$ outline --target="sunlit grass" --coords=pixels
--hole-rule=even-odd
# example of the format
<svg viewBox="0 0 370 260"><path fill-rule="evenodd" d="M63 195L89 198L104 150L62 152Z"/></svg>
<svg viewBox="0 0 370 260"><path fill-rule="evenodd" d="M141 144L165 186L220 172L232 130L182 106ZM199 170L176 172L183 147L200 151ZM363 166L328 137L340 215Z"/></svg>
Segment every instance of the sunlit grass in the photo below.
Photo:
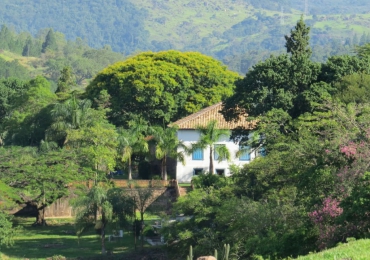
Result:
<svg viewBox="0 0 370 260"><path fill-rule="evenodd" d="M1 58L7 61L12 61L16 60L20 63L19 64L23 66L31 72L42 72L45 68L40 67L36 68L31 64L37 61L41 59L40 58L32 57L25 57L21 55L16 54L6 50L2 50L2 51L0 54L0 58Z"/></svg>
<svg viewBox="0 0 370 260"><path fill-rule="evenodd" d="M44 227L32 227L31 224L34 219L20 219L19 223L23 228L22 230L16 238L14 246L9 248L1 248L2 258L11 260L16 259L45 259L57 255L61 255L68 258L85 257L90 257L99 256L101 253L101 242L99 236L92 231L78 238L75 233L73 219L47 219L48 226ZM106 237L106 249L115 254L127 252L134 249L134 238L130 233L125 232L123 237L110 242ZM109 235L113 233L112 229L108 229L106 233Z"/></svg>
<svg viewBox="0 0 370 260"><path fill-rule="evenodd" d="M348 259L355 260L366 260L370 259L370 239L360 239L362 240L352 241L348 243L342 244L334 248L317 253L312 254L305 256L299 257L296 259L303 260L338 260L345 259L350 260Z"/></svg>

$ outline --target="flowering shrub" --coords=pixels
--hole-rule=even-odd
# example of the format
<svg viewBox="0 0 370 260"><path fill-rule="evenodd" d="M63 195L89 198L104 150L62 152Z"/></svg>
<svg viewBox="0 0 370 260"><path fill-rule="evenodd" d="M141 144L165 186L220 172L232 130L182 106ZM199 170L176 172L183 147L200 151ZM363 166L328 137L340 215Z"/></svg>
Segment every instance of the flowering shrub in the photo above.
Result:
<svg viewBox="0 0 370 260"><path fill-rule="evenodd" d="M334 244L338 241L337 234L337 230L341 227L335 224L335 219L343 213L343 209L339 206L340 202L334 198L329 197L325 198L321 206L316 210L310 213L309 212L309 217L318 228L319 232L318 245L320 249L323 249Z"/></svg>

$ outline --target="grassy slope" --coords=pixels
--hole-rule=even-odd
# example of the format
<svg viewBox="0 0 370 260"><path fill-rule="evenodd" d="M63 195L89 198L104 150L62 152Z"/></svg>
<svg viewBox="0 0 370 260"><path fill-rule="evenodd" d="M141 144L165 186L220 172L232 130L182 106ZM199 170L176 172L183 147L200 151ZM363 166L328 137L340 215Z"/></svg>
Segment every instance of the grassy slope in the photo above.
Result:
<svg viewBox="0 0 370 260"><path fill-rule="evenodd" d="M281 16L280 12L256 9L242 1L224 0L225 1L213 0L205 1L183 0L154 1L142 0L136 0L135 3L149 11L149 17L145 22L146 28L150 33L150 40L158 40L156 41L169 40L173 44L175 48L180 49L199 41L204 37L209 37L214 50L219 50L227 46L227 42L236 39L224 39L214 36L213 32L222 33L236 24L249 17L253 17L258 11L268 16ZM344 38L357 33L359 37L364 32L370 32L370 14L357 14L355 18L349 18L349 15L344 16L338 15L317 15L323 20L314 24L314 28L323 28L331 27L331 36ZM293 26L300 16L302 12L297 10L291 10L291 13L284 13L285 24L290 24ZM266 33L263 29L261 32L247 38L266 37ZM166 23L159 23L157 19L165 17ZM248 42L248 39L239 39L244 40ZM309 19L313 18L310 15Z"/></svg>
<svg viewBox="0 0 370 260"><path fill-rule="evenodd" d="M20 65L24 66L29 72L30 70L30 75L33 76L43 74L43 73L46 68L40 67L35 66L34 64L36 64L39 60L40 62L40 58L32 57L26 57L19 55L16 54L9 51L3 50L0 54L0 58L1 58L7 61L11 61L16 60L18 61Z"/></svg>
<svg viewBox="0 0 370 260"><path fill-rule="evenodd" d="M344 244L342 244L334 248L320 252L320 253L311 254L306 256L299 257L296 259L303 260L338 260L343 259L362 260L366 260L370 259L370 239L362 239L360 240L354 241Z"/></svg>

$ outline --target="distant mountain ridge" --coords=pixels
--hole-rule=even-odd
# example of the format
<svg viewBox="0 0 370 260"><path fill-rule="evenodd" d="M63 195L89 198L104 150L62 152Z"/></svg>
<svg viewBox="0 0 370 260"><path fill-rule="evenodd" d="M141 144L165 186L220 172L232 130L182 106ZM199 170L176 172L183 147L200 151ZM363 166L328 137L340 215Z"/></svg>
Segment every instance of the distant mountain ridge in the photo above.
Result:
<svg viewBox="0 0 370 260"><path fill-rule="evenodd" d="M252 55L257 52L258 57L263 57L272 52L278 52L282 50L284 45L284 37L302 14L306 12L306 21L312 28L312 44L319 46L331 46L323 50L319 48L314 49L315 60L325 59L325 55L333 54L333 49L339 53L349 52L351 46L356 44L356 38L360 41L361 36L370 33L370 6L366 0L283 0L279 1L269 0L159 0L106 0L102 1L94 0L32 0L2 0L2 6L0 10L0 24L6 24L18 31L27 31L35 35L41 29L50 27L65 34L68 39L83 38L91 47L100 48L105 45L110 45L113 50L129 54L139 51L150 50L156 51L165 49L194 50L213 56L226 62L239 54ZM235 70L244 71L249 65L249 60L246 65L241 64L231 65ZM342 49L346 43L350 47Z"/></svg>

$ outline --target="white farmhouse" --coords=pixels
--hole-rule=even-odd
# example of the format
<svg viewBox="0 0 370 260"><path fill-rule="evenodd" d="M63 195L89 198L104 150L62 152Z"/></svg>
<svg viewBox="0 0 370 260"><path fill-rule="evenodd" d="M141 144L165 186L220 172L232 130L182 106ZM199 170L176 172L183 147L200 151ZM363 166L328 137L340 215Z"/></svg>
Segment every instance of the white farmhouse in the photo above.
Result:
<svg viewBox="0 0 370 260"><path fill-rule="evenodd" d="M177 125L179 129L178 128L177 136L179 140L183 141L186 146L190 147L192 143L199 141L200 133L195 129L199 126L205 126L212 120L217 120L217 127L220 129L226 129L231 130L240 127L250 128L251 124L247 122L245 118L241 118L238 122L227 122L219 111L223 108L221 102L201 110L198 112L188 116L173 123L172 125ZM201 173L202 172L208 172L210 160L209 156L210 150L208 149L194 151L191 155L187 155L185 159L185 166L178 161L176 167L176 179L181 183L187 183L191 182L192 177ZM213 154L214 162L214 173L219 175L228 176L230 175L230 164L241 166L250 162L256 155L246 152L237 158L236 154L241 148L238 143L234 143L230 138L230 136L225 136L219 140L216 145L225 145L229 150L231 154L231 161L225 161L217 162L217 154Z"/></svg>

